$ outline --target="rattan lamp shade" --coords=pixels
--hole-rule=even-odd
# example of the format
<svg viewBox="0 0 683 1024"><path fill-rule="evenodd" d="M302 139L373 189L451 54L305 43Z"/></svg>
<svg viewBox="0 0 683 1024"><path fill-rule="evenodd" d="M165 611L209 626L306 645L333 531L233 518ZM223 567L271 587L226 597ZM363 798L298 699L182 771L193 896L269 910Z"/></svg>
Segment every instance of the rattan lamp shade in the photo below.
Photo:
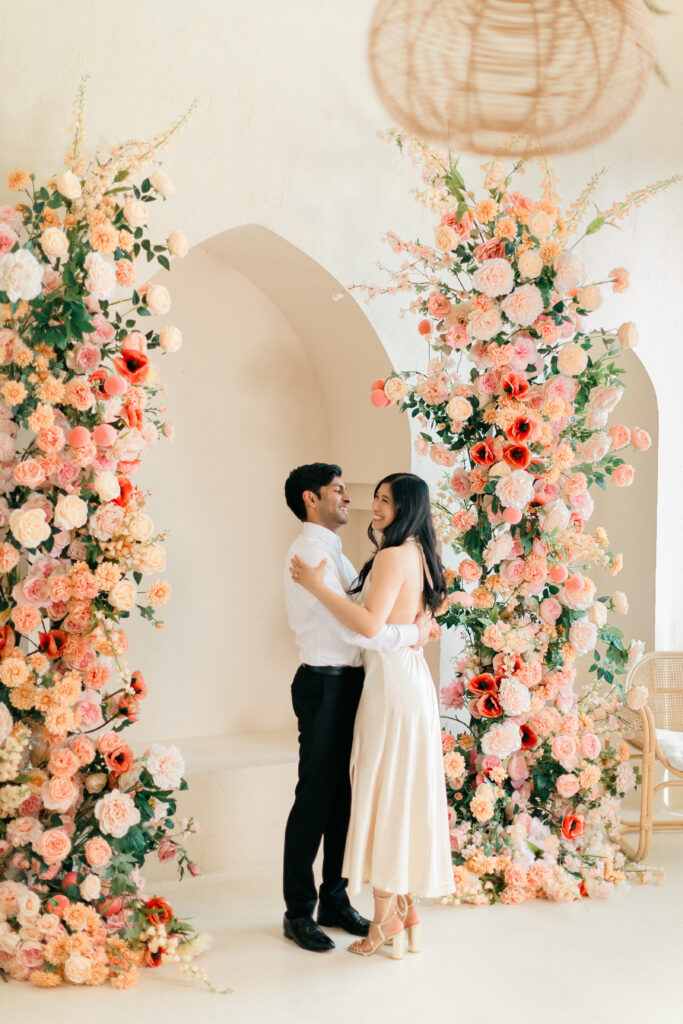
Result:
<svg viewBox="0 0 683 1024"><path fill-rule="evenodd" d="M655 60L651 13L643 0L380 0L374 12L369 39L369 57L374 83L382 103L399 125L420 138L479 153L521 155L564 153L596 143L613 133L628 117L642 95Z"/></svg>

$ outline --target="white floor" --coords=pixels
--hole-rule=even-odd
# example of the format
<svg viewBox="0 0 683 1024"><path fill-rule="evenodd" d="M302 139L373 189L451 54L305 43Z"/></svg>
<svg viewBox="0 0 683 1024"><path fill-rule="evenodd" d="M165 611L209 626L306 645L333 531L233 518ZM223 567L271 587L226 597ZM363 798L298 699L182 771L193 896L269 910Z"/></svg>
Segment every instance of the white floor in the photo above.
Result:
<svg viewBox="0 0 683 1024"><path fill-rule="evenodd" d="M308 954L282 938L279 878L255 876L222 880L216 876L157 886L186 915L215 936L213 949L199 959L216 985L233 987L232 995L218 996L177 975L174 967L143 971L140 985L128 991L65 988L51 993L16 983L0 986L0 1020L36 1024L56 1019L73 1024L118 1024L138 1018L152 1024L175 1024L196 1019L203 1024L228 1021L238 1024L381 1024L430 1021L476 1024L520 1024L532 1021L557 1024L676 1024L683 1020L683 835L660 835L655 838L650 862L665 867L668 876L662 886L633 888L606 902L590 901L564 906L533 902L519 907L470 908L423 905L423 952L396 963L384 952L366 961L346 953L347 934L329 930L338 945L330 954ZM362 911L370 909L367 892L356 903Z"/></svg>

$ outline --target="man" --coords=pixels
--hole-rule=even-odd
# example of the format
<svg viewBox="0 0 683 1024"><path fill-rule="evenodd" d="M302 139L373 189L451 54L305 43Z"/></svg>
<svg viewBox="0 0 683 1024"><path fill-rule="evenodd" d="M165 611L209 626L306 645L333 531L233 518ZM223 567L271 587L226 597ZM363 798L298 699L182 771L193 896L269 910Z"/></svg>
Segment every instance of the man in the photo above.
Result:
<svg viewBox="0 0 683 1024"><path fill-rule="evenodd" d="M358 574L343 554L337 532L348 521L350 500L337 465L315 463L292 470L284 487L288 506L304 524L303 531L288 550L284 572L285 597L289 623L294 632L302 661L292 684L292 700L299 727L299 768L295 799L286 825L284 857L284 935L306 950L321 952L334 948L334 943L319 926L339 927L357 936L366 936L370 924L350 904L341 871L350 811L349 763L355 717L364 681L360 647L386 652L427 641L429 625L425 615L409 625L386 625L373 640L347 630L316 598L290 579L289 564L295 554L314 565L326 558L325 584L345 595ZM322 839L323 845L322 885L317 893L312 867ZM311 915L319 902L317 924Z"/></svg>

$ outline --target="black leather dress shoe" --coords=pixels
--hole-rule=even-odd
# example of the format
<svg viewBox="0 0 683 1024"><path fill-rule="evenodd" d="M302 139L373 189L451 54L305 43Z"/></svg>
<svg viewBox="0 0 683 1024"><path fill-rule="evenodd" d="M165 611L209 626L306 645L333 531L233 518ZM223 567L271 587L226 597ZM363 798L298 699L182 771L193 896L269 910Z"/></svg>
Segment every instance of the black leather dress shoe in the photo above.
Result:
<svg viewBox="0 0 683 1024"><path fill-rule="evenodd" d="M317 920L318 924L330 927L338 927L353 935L363 937L368 936L370 922L359 914L351 905L338 909L319 908Z"/></svg>
<svg viewBox="0 0 683 1024"><path fill-rule="evenodd" d="M283 930L285 937L297 943L300 947L309 951L324 952L335 948L335 944L320 928L311 917L290 918L285 914L283 921Z"/></svg>

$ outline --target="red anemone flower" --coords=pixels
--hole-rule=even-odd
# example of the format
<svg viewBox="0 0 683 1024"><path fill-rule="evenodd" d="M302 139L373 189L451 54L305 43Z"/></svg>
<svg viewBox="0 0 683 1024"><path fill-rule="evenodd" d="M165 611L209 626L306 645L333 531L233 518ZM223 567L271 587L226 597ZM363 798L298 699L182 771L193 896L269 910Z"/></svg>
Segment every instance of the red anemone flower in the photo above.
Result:
<svg viewBox="0 0 683 1024"><path fill-rule="evenodd" d="M476 703L476 711L484 717L492 719L500 716L502 712L502 707L497 697L494 693L488 693L483 696L479 697Z"/></svg>
<svg viewBox="0 0 683 1024"><path fill-rule="evenodd" d="M528 724L524 723L520 726L521 738L522 738L521 747L522 750L526 750L533 749L538 742L538 737Z"/></svg>
<svg viewBox="0 0 683 1024"><path fill-rule="evenodd" d="M489 693L496 694L498 690L498 685L493 675L489 673L480 673L467 682L467 689L472 693L478 696L482 696Z"/></svg>
<svg viewBox="0 0 683 1024"><path fill-rule="evenodd" d="M532 458L531 453L525 444L508 444L505 448L503 454L503 459L507 465L514 469L525 469L528 465Z"/></svg>
<svg viewBox="0 0 683 1024"><path fill-rule="evenodd" d="M470 455L473 462L478 465L483 466L489 466L494 464L497 460L493 440L488 438L479 442L470 449Z"/></svg>
<svg viewBox="0 0 683 1024"><path fill-rule="evenodd" d="M508 437L513 441L521 443L535 441L538 435L538 427L536 421L525 415L516 418L507 432Z"/></svg>
<svg viewBox="0 0 683 1024"><path fill-rule="evenodd" d="M565 838L569 840L577 838L584 832L585 826L585 818L581 815L570 814L565 817L562 823L562 832Z"/></svg>
<svg viewBox="0 0 683 1024"><path fill-rule="evenodd" d="M113 360L115 366L119 374L127 380L130 384L135 385L143 384L147 378L149 370L149 360L146 354L141 352L129 349L122 349L121 354Z"/></svg>
<svg viewBox="0 0 683 1024"><path fill-rule="evenodd" d="M57 628L46 633L39 633L39 646L41 651L46 654L49 659L57 659L62 655L67 639L67 633L63 630Z"/></svg>
<svg viewBox="0 0 683 1024"><path fill-rule="evenodd" d="M529 385L526 379L520 375L513 372L510 372L503 376L501 382L502 390L508 395L517 399L522 399L529 393Z"/></svg>

